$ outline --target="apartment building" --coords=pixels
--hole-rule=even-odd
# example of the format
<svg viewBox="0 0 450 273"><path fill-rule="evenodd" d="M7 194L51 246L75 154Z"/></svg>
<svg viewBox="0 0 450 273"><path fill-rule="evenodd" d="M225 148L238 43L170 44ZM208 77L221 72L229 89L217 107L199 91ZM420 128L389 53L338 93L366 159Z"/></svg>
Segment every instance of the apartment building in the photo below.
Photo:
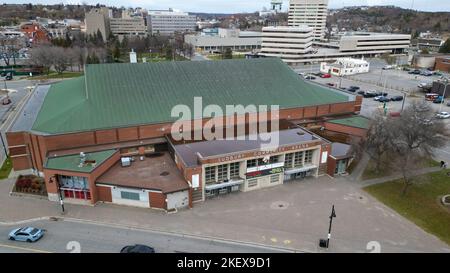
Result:
<svg viewBox="0 0 450 273"><path fill-rule="evenodd" d="M195 31L196 27L196 16L183 12L178 11L174 11L170 9L167 11L149 11L147 18L147 22L148 32L151 34L171 35L177 32L184 32Z"/></svg>
<svg viewBox="0 0 450 273"><path fill-rule="evenodd" d="M288 19L288 26L292 26L296 27L306 25L314 29L314 40L322 40L324 37L326 26L328 0L290 0L289 4Z"/></svg>
<svg viewBox="0 0 450 273"><path fill-rule="evenodd" d="M264 27L262 30L262 43L260 55L268 57L278 57L285 61L289 62L289 60L299 59L303 55L311 52L312 48L311 49L313 38L313 28L304 26L300 27L293 27L282 26L278 27Z"/></svg>

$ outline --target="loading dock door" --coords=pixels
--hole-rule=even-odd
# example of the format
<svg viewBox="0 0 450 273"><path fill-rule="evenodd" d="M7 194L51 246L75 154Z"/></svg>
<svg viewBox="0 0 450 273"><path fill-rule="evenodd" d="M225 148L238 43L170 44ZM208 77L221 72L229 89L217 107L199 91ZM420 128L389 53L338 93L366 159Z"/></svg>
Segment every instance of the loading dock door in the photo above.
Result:
<svg viewBox="0 0 450 273"><path fill-rule="evenodd" d="M189 204L188 190L184 190L186 191L181 191L167 194L167 209L169 210L177 208L178 209L183 208L188 206Z"/></svg>

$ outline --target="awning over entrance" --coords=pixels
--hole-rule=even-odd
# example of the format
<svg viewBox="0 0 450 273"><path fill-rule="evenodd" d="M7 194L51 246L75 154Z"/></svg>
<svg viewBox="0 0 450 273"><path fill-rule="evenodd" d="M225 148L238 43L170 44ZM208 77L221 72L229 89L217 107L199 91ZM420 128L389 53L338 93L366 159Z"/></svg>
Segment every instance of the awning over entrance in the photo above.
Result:
<svg viewBox="0 0 450 273"><path fill-rule="evenodd" d="M226 187L232 186L239 185L244 183L244 180L234 180L227 182L218 184L208 185L205 186L205 190L213 190Z"/></svg>
<svg viewBox="0 0 450 273"><path fill-rule="evenodd" d="M293 174L301 172L305 172L310 170L318 168L316 165L307 165L309 166L305 166L300 168L291 169L287 170L286 169L284 173L287 174Z"/></svg>

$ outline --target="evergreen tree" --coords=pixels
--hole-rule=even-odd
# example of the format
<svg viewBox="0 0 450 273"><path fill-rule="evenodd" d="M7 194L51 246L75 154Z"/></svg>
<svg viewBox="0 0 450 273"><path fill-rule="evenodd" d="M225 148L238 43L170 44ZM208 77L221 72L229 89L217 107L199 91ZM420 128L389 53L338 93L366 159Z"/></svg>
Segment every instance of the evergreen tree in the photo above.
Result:
<svg viewBox="0 0 450 273"><path fill-rule="evenodd" d="M439 51L439 53L450 53L450 39L449 37L446 41L441 47Z"/></svg>
<svg viewBox="0 0 450 273"><path fill-rule="evenodd" d="M96 40L95 44L98 45L103 45L104 42L103 37L103 36L100 30L98 28L96 35Z"/></svg>
<svg viewBox="0 0 450 273"><path fill-rule="evenodd" d="M166 60L173 60L173 50L171 46L167 46L165 49L165 56Z"/></svg>

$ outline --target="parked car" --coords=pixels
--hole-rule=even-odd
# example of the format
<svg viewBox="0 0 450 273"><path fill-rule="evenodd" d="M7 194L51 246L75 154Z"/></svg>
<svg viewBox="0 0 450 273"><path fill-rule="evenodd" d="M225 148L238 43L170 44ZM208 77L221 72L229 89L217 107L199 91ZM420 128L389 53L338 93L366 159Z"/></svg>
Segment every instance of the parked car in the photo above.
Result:
<svg viewBox="0 0 450 273"><path fill-rule="evenodd" d="M9 233L9 240L23 241L30 242L34 242L38 240L43 237L44 233L44 230L38 228L30 227L25 227L21 228L17 228L13 230Z"/></svg>
<svg viewBox="0 0 450 273"><path fill-rule="evenodd" d="M447 104L447 106L450 106L450 101L448 101Z"/></svg>
<svg viewBox="0 0 450 273"><path fill-rule="evenodd" d="M357 92L359 95L364 95L365 93L366 92L361 90Z"/></svg>
<svg viewBox="0 0 450 273"><path fill-rule="evenodd" d="M336 84L332 83L327 83L328 86L335 87Z"/></svg>
<svg viewBox="0 0 450 273"><path fill-rule="evenodd" d="M380 101L378 100L383 96L377 96L373 98L375 102L376 101Z"/></svg>
<svg viewBox="0 0 450 273"><path fill-rule="evenodd" d="M433 103L442 103L444 100L443 96L440 96L436 97L433 101Z"/></svg>
<svg viewBox="0 0 450 273"><path fill-rule="evenodd" d="M121 253L155 253L155 249L152 247L144 245L136 244L137 245L132 245L123 247L120 252Z"/></svg>
<svg viewBox="0 0 450 273"><path fill-rule="evenodd" d="M445 119L450 118L450 113L448 112L441 112L437 114L436 117L441 119Z"/></svg>
<svg viewBox="0 0 450 273"><path fill-rule="evenodd" d="M316 77L309 75L305 76L305 79L310 80L315 80L316 78Z"/></svg>
<svg viewBox="0 0 450 273"><path fill-rule="evenodd" d="M420 70L416 69L409 71L408 74L414 74L419 75L420 74Z"/></svg>
<svg viewBox="0 0 450 273"><path fill-rule="evenodd" d="M402 101L403 100L403 96L393 96L391 99L391 101Z"/></svg>
<svg viewBox="0 0 450 273"><path fill-rule="evenodd" d="M419 88L425 88L429 86L429 84L424 82L420 83L418 85Z"/></svg>
<svg viewBox="0 0 450 273"><path fill-rule="evenodd" d="M347 87L347 91L355 93L353 92L356 92L356 89L348 88Z"/></svg>
<svg viewBox="0 0 450 273"><path fill-rule="evenodd" d="M432 72L427 70L424 70L420 72L420 75L427 76L431 76L434 74Z"/></svg>
<svg viewBox="0 0 450 273"><path fill-rule="evenodd" d="M386 70L388 70L396 68L392 65L386 65L381 69Z"/></svg>
<svg viewBox="0 0 450 273"><path fill-rule="evenodd" d="M383 96L380 96L378 100L380 102L384 103L385 102L389 102L391 99L387 97Z"/></svg>
<svg viewBox="0 0 450 273"><path fill-rule="evenodd" d="M5 80L12 80L13 78L13 76L11 72L7 72L9 73L6 73Z"/></svg>
<svg viewBox="0 0 450 273"><path fill-rule="evenodd" d="M360 89L360 87L356 86L351 86L347 89L351 89L355 90L355 91Z"/></svg>
<svg viewBox="0 0 450 273"><path fill-rule="evenodd" d="M405 71L411 71L411 69L407 67L403 67L402 70Z"/></svg>
<svg viewBox="0 0 450 273"><path fill-rule="evenodd" d="M386 96L384 97L388 96L388 93L386 92L376 92L376 95L379 96Z"/></svg>
<svg viewBox="0 0 450 273"><path fill-rule="evenodd" d="M323 74L319 77L324 78L331 78L331 75L327 73Z"/></svg>
<svg viewBox="0 0 450 273"><path fill-rule="evenodd" d="M363 96L366 98L376 97L378 94L376 91L366 91Z"/></svg>

